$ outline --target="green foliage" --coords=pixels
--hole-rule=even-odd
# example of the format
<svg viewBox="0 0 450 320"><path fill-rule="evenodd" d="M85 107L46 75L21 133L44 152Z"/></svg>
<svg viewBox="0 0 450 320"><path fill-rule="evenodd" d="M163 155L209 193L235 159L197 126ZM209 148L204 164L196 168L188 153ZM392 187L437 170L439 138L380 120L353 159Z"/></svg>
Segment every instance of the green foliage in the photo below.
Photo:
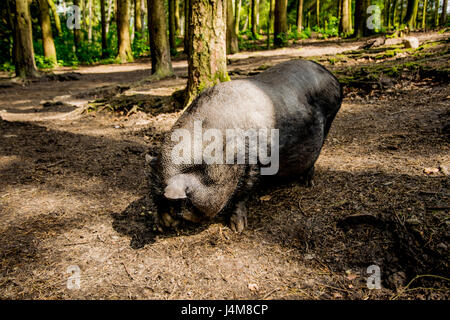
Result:
<svg viewBox="0 0 450 320"><path fill-rule="evenodd" d="M44 57L45 56L39 55L35 55L35 60L37 68L42 69L52 69L56 66L55 65L52 59Z"/></svg>
<svg viewBox="0 0 450 320"><path fill-rule="evenodd" d="M143 37L142 38L140 33L136 32L133 40L132 47L133 56L136 58L143 56L148 56L150 51L150 48L147 40Z"/></svg>

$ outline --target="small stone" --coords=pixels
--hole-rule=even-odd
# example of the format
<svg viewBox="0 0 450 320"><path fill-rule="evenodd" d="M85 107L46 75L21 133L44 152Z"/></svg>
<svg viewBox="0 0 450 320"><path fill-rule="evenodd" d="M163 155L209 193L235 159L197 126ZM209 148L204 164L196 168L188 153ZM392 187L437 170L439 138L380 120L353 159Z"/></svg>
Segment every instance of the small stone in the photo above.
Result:
<svg viewBox="0 0 450 320"><path fill-rule="evenodd" d="M405 45L405 48L409 48L416 49L419 47L419 40L415 37L407 37L403 40L403 44Z"/></svg>
<svg viewBox="0 0 450 320"><path fill-rule="evenodd" d="M249 290L252 291L258 291L259 289L258 285L254 283L249 283L248 286Z"/></svg>
<svg viewBox="0 0 450 320"><path fill-rule="evenodd" d="M419 219L415 218L409 218L411 219L407 219L406 222L407 224L412 225L420 225L420 223Z"/></svg>
<svg viewBox="0 0 450 320"><path fill-rule="evenodd" d="M315 254L305 254L304 257L305 260L311 260L315 258Z"/></svg>
<svg viewBox="0 0 450 320"><path fill-rule="evenodd" d="M443 243L439 243L437 246L437 248L445 250L447 250L448 246Z"/></svg>

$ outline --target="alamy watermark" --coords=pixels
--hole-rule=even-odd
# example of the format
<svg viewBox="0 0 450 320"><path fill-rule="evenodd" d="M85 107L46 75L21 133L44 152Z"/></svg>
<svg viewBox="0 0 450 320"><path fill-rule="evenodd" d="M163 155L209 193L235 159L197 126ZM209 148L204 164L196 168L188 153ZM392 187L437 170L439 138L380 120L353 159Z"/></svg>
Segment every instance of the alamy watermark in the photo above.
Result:
<svg viewBox="0 0 450 320"><path fill-rule="evenodd" d="M279 130L266 128L242 130L243 129L227 129L223 130L211 128L203 130L202 121L194 120L193 136L188 129L175 129L172 133L171 140L178 143L173 148L171 152L171 159L174 164L253 164L260 163L262 166L260 170L261 175L273 175L277 173L279 168ZM270 155L267 153L270 146Z"/></svg>

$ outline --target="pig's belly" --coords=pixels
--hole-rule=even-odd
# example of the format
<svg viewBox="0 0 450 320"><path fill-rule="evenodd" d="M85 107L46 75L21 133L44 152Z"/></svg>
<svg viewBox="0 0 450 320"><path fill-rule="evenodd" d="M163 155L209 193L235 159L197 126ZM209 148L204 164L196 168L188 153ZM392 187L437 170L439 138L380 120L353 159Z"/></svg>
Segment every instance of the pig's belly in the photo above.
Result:
<svg viewBox="0 0 450 320"><path fill-rule="evenodd" d="M279 168L277 176L285 178L291 177L295 179L307 172L314 164L320 153L324 139L324 124L325 120L323 116L319 114L311 119L299 119L295 126L291 121L280 128L280 135L279 140L280 144L279 157Z"/></svg>

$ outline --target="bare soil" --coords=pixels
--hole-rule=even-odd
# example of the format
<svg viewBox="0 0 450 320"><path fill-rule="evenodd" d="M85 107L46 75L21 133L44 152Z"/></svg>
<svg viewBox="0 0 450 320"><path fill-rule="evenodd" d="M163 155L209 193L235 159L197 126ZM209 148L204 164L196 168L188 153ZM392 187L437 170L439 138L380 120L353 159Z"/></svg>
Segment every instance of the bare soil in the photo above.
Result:
<svg viewBox="0 0 450 320"><path fill-rule="evenodd" d="M174 61L176 77L157 81L146 81L151 72L148 59L121 65L82 66L77 70L61 68L54 74L67 76L58 79L48 77L25 85L0 88L0 298L7 299L396 299L449 299L449 250L450 90L447 73L437 72L448 69L448 33L417 33L421 43L434 41L432 46L379 59L375 53L354 54L364 41L306 41L286 49L241 53L228 57L231 78L245 77L285 60L308 57L326 65L348 84L345 88L346 97L316 165L315 186L308 188L294 184L270 186L257 190L249 204L249 227L241 234L232 233L222 215L206 226L191 226L169 234L154 234L150 217L145 154L157 148L162 133L168 130L180 114L180 105L171 95L186 86L187 62L180 57ZM382 289L367 289L367 268L372 265L380 266ZM67 289L71 265L80 267L80 289Z"/></svg>

